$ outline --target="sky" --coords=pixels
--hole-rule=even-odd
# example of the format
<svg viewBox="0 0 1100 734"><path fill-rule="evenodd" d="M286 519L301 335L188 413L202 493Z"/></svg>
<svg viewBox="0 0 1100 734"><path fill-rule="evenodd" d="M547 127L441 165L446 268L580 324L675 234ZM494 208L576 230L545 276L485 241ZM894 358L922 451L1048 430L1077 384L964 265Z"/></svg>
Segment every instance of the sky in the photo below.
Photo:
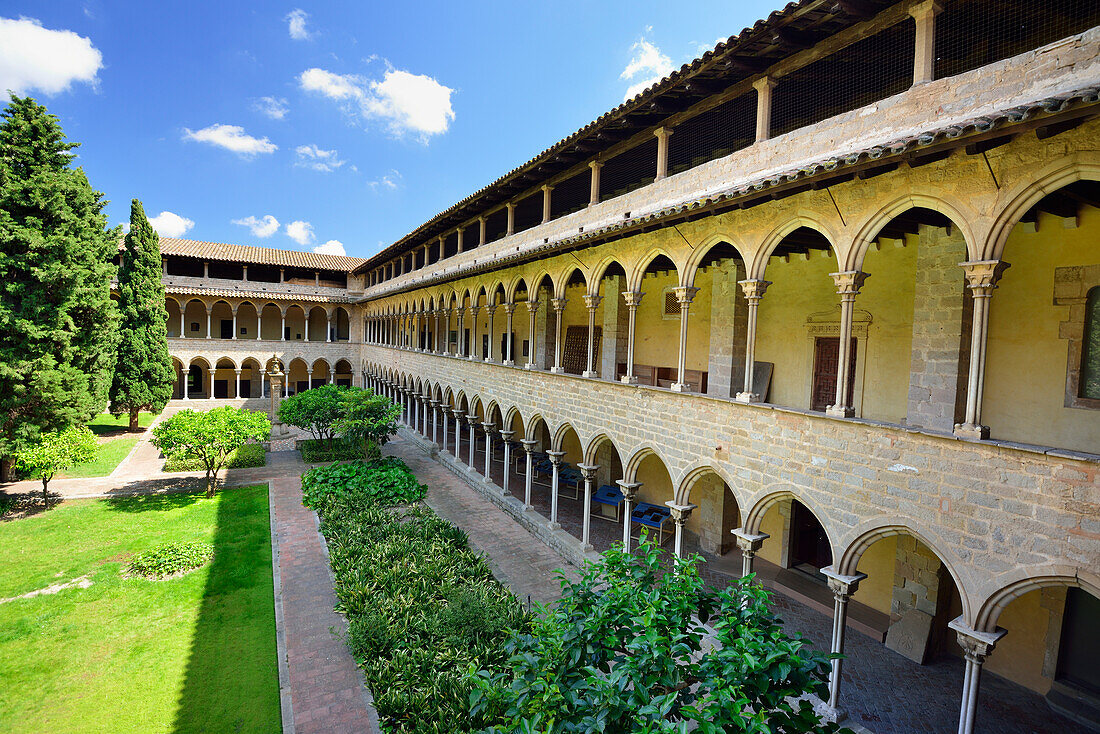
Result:
<svg viewBox="0 0 1100 734"><path fill-rule="evenodd" d="M162 236L369 257L444 210L775 9L779 2L697 0L686 13L678 3L559 0L552 2L279 3L70 1L6 2L0 3L0 89L36 98L58 116L68 139L80 143L77 162L107 199L109 224L128 223L130 200L137 197Z"/></svg>

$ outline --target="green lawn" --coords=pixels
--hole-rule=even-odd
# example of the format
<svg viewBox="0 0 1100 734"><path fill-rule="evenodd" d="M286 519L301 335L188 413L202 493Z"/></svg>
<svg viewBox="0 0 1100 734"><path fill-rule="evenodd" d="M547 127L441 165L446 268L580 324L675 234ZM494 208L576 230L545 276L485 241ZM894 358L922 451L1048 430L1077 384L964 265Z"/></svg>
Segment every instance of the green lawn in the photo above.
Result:
<svg viewBox="0 0 1100 734"><path fill-rule="evenodd" d="M58 474L56 478L83 478L108 476L129 453L139 440L140 436L136 434L129 436L110 440L98 445L96 457L93 461L76 465L65 471Z"/></svg>
<svg viewBox="0 0 1100 734"><path fill-rule="evenodd" d="M88 575L93 585L0 604L0 732L199 732L281 732L267 488L263 486L225 490L209 501L196 493L105 500L70 501L44 514L0 524L0 600ZM121 578L127 555L173 542L198 540L214 544L213 562L182 577L160 581Z"/></svg>
<svg viewBox="0 0 1100 734"><path fill-rule="evenodd" d="M106 412L95 417L88 425L91 431L98 435L107 434L127 430L129 425L129 415L125 414L117 418ZM155 416L149 412L140 412L138 416L139 422L139 426L143 429L147 428L151 423Z"/></svg>

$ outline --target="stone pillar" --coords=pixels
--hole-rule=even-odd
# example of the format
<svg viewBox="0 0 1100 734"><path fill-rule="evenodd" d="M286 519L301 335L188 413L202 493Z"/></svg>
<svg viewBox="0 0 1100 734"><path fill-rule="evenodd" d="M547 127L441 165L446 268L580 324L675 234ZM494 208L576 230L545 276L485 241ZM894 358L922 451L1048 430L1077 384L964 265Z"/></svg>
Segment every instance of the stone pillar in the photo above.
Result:
<svg viewBox="0 0 1100 734"><path fill-rule="evenodd" d="M627 355L628 315L622 300L618 297L625 285L625 278L621 276L612 276L607 279L606 291L609 295L602 303L603 309L601 346L598 371L602 380L617 381L617 365L621 362L625 363Z"/></svg>
<svg viewBox="0 0 1100 734"><path fill-rule="evenodd" d="M443 342L442 354L446 355L450 355L450 309L446 308L441 309L443 332L442 334Z"/></svg>
<svg viewBox="0 0 1100 734"><path fill-rule="evenodd" d="M472 412L467 415L467 419L469 430L469 452L468 467L470 471L476 471L475 464L476 434L477 416Z"/></svg>
<svg viewBox="0 0 1100 734"><path fill-rule="evenodd" d="M326 313L326 343L332 343L332 313Z"/></svg>
<svg viewBox="0 0 1100 734"><path fill-rule="evenodd" d="M501 429L500 432L503 448L504 471L502 488L505 495L509 494L509 489L511 469L511 450L510 441L514 435L514 431Z"/></svg>
<svg viewBox="0 0 1100 734"><path fill-rule="evenodd" d="M555 313L555 358L554 365L550 371L559 374L563 372L562 361L562 313L567 302L566 298L555 298L551 300Z"/></svg>
<svg viewBox="0 0 1100 734"><path fill-rule="evenodd" d="M915 20L915 46L913 80L913 86L934 80L935 45L935 16L943 10L942 4L937 0L925 0L909 8L909 13Z"/></svg>
<svg viewBox="0 0 1100 734"><path fill-rule="evenodd" d="M543 185L541 188L543 195L542 219L540 223L544 224L550 221L552 209L552 186L548 185Z"/></svg>
<svg viewBox="0 0 1100 734"><path fill-rule="evenodd" d="M504 308L506 316L506 328L505 351L503 364L510 366L516 365L513 358L513 316L515 309L515 303L505 303Z"/></svg>
<svg viewBox="0 0 1100 734"><path fill-rule="evenodd" d="M746 341L743 390L737 394L736 399L741 402L750 403L762 401L764 396L754 393L753 389L758 306L767 289L772 282L760 279L747 279L739 282L747 302L746 325Z"/></svg>
<svg viewBox="0 0 1100 734"><path fill-rule="evenodd" d="M960 263L964 270L973 301L973 309L966 408L964 423L954 426L954 432L956 436L972 440L980 440L989 437L988 427L981 425L982 399L987 340L989 305L992 293L1009 264L1005 261L987 260Z"/></svg>
<svg viewBox="0 0 1100 734"><path fill-rule="evenodd" d="M478 245L481 246L486 244L487 227L487 219L484 217L478 217L479 229Z"/></svg>
<svg viewBox="0 0 1100 734"><path fill-rule="evenodd" d="M626 552L630 552L631 540L631 526L632 504L641 485L639 482L628 482L624 480L616 480L619 486L624 499L623 502L623 547Z"/></svg>
<svg viewBox="0 0 1100 734"><path fill-rule="evenodd" d="M262 317L263 307L257 309L257 329L256 340L262 340Z"/></svg>
<svg viewBox="0 0 1100 734"><path fill-rule="evenodd" d="M491 452L492 454L491 440L492 434L495 427L493 423L486 421L481 424L485 435L485 449L484 472L484 478L487 484L492 481L491 474Z"/></svg>
<svg viewBox="0 0 1100 734"><path fill-rule="evenodd" d="M440 343L440 334L442 309L437 309L433 312L434 316L434 326L433 353L440 353L441 348Z"/></svg>
<svg viewBox="0 0 1100 734"><path fill-rule="evenodd" d="M674 553L677 558L682 558L682 544L683 528L692 511L697 507L693 504L679 505L674 501L670 501L665 503L670 509L670 513L675 524Z"/></svg>
<svg viewBox="0 0 1100 734"><path fill-rule="evenodd" d="M488 347L484 356L484 361L489 362L493 362L493 344L495 335L494 322L495 311L497 310L497 305L490 305L486 307L488 314Z"/></svg>
<svg viewBox="0 0 1100 734"><path fill-rule="evenodd" d="M744 352L746 344L744 336L747 326L747 310L744 303L738 296L738 280L744 278L744 265L740 260L728 259L711 268L710 331L708 350L708 375L707 394L728 399L735 394L743 381Z"/></svg>
<svg viewBox="0 0 1100 734"><path fill-rule="evenodd" d="M465 341L464 337L465 323L465 308L461 307L456 309L457 321L457 332L458 343L456 347L456 356L463 357L465 356Z"/></svg>
<svg viewBox="0 0 1100 734"><path fill-rule="evenodd" d="M211 328L212 306L207 306L206 311L206 339L212 339Z"/></svg>
<svg viewBox="0 0 1100 734"><path fill-rule="evenodd" d="M588 164L591 170L590 179L590 201L588 206L597 205L600 201L600 173L603 163L599 161L592 161Z"/></svg>
<svg viewBox="0 0 1100 734"><path fill-rule="evenodd" d="M185 327L185 315L186 303L181 309L180 315L180 319L179 338L186 338Z"/></svg>
<svg viewBox="0 0 1100 734"><path fill-rule="evenodd" d="M959 645L964 649L965 668L958 734L972 734L974 723L981 671L984 661L993 651L996 644L1007 632L1002 628L997 628L992 632L977 631L969 627L961 616L949 622L949 627L957 632Z"/></svg>
<svg viewBox="0 0 1100 734"><path fill-rule="evenodd" d="M834 716L834 721L842 721L846 715L839 707L839 695L845 636L847 607L850 596L856 592L859 584L868 575L858 572L853 575L837 574L831 567L820 570L826 576L828 584L834 595L834 608L831 649L831 653L838 656L831 661L831 670L829 682L829 695L827 703Z"/></svg>
<svg viewBox="0 0 1100 734"><path fill-rule="evenodd" d="M537 441L530 439L522 439L521 442L526 454L525 493L524 508L528 511L532 509L533 473L533 461L532 457Z"/></svg>
<svg viewBox="0 0 1100 734"><path fill-rule="evenodd" d="M286 341L286 325L285 327L286 314L285 310L282 310L281 314L280 341Z"/></svg>
<svg viewBox="0 0 1100 734"><path fill-rule="evenodd" d="M182 400L189 400L189 365L182 369L183 383Z"/></svg>
<svg viewBox="0 0 1100 734"><path fill-rule="evenodd" d="M240 398L241 388L241 377L242 369L234 369L236 378L235 383L235 398L238 399Z"/></svg>
<svg viewBox="0 0 1100 734"><path fill-rule="evenodd" d="M438 444L438 439L437 435L438 431L439 401L433 399L430 402L430 407L432 418L432 440L433 444Z"/></svg>
<svg viewBox="0 0 1100 734"><path fill-rule="evenodd" d="M529 299L527 302L527 306L529 317L529 325L528 356L527 361L524 365L524 369L531 370L538 369L538 362L536 358L538 343L537 337L536 316L541 304L538 300L532 299L529 293Z"/></svg>
<svg viewBox="0 0 1100 734"><path fill-rule="evenodd" d="M582 373L582 377L593 378L600 376L595 370L594 356L595 344L594 334L596 310L599 306L602 300L602 296L586 294L583 298L588 312L587 355L587 369Z"/></svg>
<svg viewBox="0 0 1100 734"><path fill-rule="evenodd" d="M555 530L561 527L557 521L558 511L559 479L560 468L565 452L559 451L548 451L547 453L553 467L552 476L551 499L551 507L550 518L548 526L551 530Z"/></svg>
<svg viewBox="0 0 1100 734"><path fill-rule="evenodd" d="M669 148L669 139L673 131L671 128L663 127L655 129L654 134L657 138L658 144L657 148L655 182L667 178L668 170Z"/></svg>
<svg viewBox="0 0 1100 734"><path fill-rule="evenodd" d="M477 317L481 307L475 305L470 307L469 311L471 315L471 336L469 346L469 359L473 361L478 359L477 333L478 321Z"/></svg>
<svg viewBox="0 0 1100 734"><path fill-rule="evenodd" d="M743 563L742 576L747 576L753 573L753 561L764 540L768 539L771 535L764 533L747 533L743 527L734 529L730 532L735 536L737 545L741 551Z"/></svg>
<svg viewBox="0 0 1100 734"><path fill-rule="evenodd" d="M457 245L456 250L457 253L462 253L464 250L464 227L458 227L456 230L456 241Z"/></svg>
<svg viewBox="0 0 1100 734"><path fill-rule="evenodd" d="M680 332L678 362L677 382L671 385L672 391L683 392L689 389L685 379L686 365L687 336L689 309L698 288L692 287L676 287L675 293L680 306Z"/></svg>
<svg viewBox="0 0 1100 734"><path fill-rule="evenodd" d="M763 77L752 83L758 94L756 118L756 142L758 143L769 139L771 127L772 93L776 85L776 81L769 77Z"/></svg>
<svg viewBox="0 0 1100 734"><path fill-rule="evenodd" d="M452 410L455 421L455 442L453 454L456 460L461 461L461 442L462 422L465 412L458 409Z"/></svg>
<svg viewBox="0 0 1100 734"><path fill-rule="evenodd" d="M449 427L448 425L452 410L450 406L442 406L443 420L442 443L441 447L443 451L447 451L448 445L448 433Z"/></svg>
<svg viewBox="0 0 1100 734"><path fill-rule="evenodd" d="M231 340L238 340L237 314L237 308L232 308L232 331Z"/></svg>
<svg viewBox="0 0 1100 734"><path fill-rule="evenodd" d="M581 472L585 483L585 489L583 510L582 533L582 550L586 552L594 549L590 542L591 501L594 490L594 485L599 465L578 464L578 468Z"/></svg>
<svg viewBox="0 0 1100 734"><path fill-rule="evenodd" d="M208 393L208 398L206 399L213 400L214 398L214 383L215 369L208 369L209 376Z"/></svg>
<svg viewBox="0 0 1100 734"><path fill-rule="evenodd" d="M836 395L834 404L827 408L826 413L831 416L840 417L853 417L855 408L848 404L848 385L851 369L851 341L852 321L855 299L869 274L861 271L843 271L830 274L837 286L837 292L841 297L841 310Z"/></svg>
<svg viewBox="0 0 1100 734"><path fill-rule="evenodd" d="M627 346L626 373L621 382L627 384L637 384L638 380L634 373L634 354L636 327L636 312L645 293L634 291L624 291L622 295L628 310L628 329Z"/></svg>
<svg viewBox="0 0 1100 734"><path fill-rule="evenodd" d="M514 222L515 204L509 201L506 205L506 236L509 236L515 233Z"/></svg>

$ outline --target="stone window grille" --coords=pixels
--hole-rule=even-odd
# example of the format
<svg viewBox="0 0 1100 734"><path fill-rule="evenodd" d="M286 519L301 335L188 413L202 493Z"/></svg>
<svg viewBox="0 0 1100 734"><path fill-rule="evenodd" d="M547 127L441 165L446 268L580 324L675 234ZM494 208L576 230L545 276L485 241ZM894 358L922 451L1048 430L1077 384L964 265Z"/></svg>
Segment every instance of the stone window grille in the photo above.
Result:
<svg viewBox="0 0 1100 734"><path fill-rule="evenodd" d="M663 290L664 307L663 308L663 319L668 320L678 320L680 316L680 305L675 291L676 287L668 287Z"/></svg>

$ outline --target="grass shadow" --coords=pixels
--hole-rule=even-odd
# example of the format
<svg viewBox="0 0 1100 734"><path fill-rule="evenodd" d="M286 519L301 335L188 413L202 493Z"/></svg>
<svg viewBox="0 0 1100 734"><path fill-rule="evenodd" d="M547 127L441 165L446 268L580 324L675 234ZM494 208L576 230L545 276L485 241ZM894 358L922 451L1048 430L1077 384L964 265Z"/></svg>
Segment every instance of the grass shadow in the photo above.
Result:
<svg viewBox="0 0 1100 734"><path fill-rule="evenodd" d="M128 496L111 497L105 500L106 506L113 511L131 513L165 511L190 505L203 499L205 495L203 489L194 491L178 491L155 494L140 494Z"/></svg>

